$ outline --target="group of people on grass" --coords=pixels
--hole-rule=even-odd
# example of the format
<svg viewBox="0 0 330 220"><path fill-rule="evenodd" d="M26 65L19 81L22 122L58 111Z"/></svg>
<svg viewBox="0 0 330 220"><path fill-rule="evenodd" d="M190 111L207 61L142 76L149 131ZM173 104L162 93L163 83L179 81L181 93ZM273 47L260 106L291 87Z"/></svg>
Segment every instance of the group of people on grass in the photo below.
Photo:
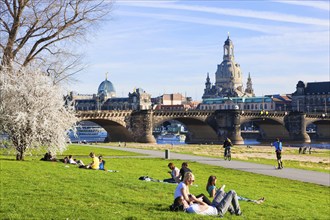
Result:
<svg viewBox="0 0 330 220"><path fill-rule="evenodd" d="M65 159L60 159L61 162L68 164L71 164L78 165L80 169L81 168L97 170L106 170L105 165L105 159L104 161L102 155L101 155L97 157L94 155L96 154L92 152L88 155L92 158L92 162L90 164L86 165L84 164L82 160L78 160L74 159L72 155L70 155L63 158ZM56 158L52 156L51 152L47 152L41 160L48 161L57 161L57 159Z"/></svg>
<svg viewBox="0 0 330 220"><path fill-rule="evenodd" d="M213 198L212 203L208 197L203 194L200 194L196 196L189 192L189 187L194 184L195 178L193 173L188 167L188 162L183 162L180 171L173 163L169 163L168 166L171 170L171 179L165 179L164 182L173 183L178 183L174 193L174 203L170 206L170 210L175 211L184 211L188 213L193 213L203 215L211 215L223 217L227 211L232 214L241 215L242 213L239 204L239 200L244 201L252 202L258 204L264 203L264 197L257 200L248 199L237 195L237 194L233 189L226 193L224 190L225 186L224 184L221 188L217 188L216 185L217 180L216 176L211 175L208 179L206 186L206 190L210 198Z"/></svg>

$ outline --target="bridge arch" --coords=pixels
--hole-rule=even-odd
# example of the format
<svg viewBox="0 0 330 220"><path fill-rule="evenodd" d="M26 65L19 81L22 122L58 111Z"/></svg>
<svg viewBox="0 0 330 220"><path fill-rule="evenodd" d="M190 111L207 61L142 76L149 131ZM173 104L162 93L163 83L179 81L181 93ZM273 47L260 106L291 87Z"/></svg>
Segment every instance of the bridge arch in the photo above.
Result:
<svg viewBox="0 0 330 220"><path fill-rule="evenodd" d="M111 141L112 142L132 142L133 140L132 134L122 125L115 121L103 119L85 119L81 121L89 121L93 122L106 130L108 134L108 136L105 141L107 142Z"/></svg>
<svg viewBox="0 0 330 220"><path fill-rule="evenodd" d="M283 140L288 140L290 139L290 135L288 129L286 128L284 120L280 118L274 117L270 117L254 116L244 117L244 115L241 119L241 124L247 123L248 122L252 122L257 125L258 128L259 126L259 133L257 139L259 141L266 142L270 142L276 139L277 138L279 138Z"/></svg>
<svg viewBox="0 0 330 220"><path fill-rule="evenodd" d="M194 116L178 115L171 116L170 118L169 114L167 117L155 117L154 119L153 128L155 128L167 121L173 120L177 121L186 126L188 133L186 137L186 143L193 144L217 143L219 142L217 134L215 130L208 122L208 117L198 117Z"/></svg>
<svg viewBox="0 0 330 220"><path fill-rule="evenodd" d="M133 135L131 131L127 128L127 121L128 121L132 111L97 111L99 112L91 111L81 111L77 113L77 117L82 121L91 121L99 125L103 128L108 132L108 137L106 141L121 142L130 142L134 141Z"/></svg>
<svg viewBox="0 0 330 220"><path fill-rule="evenodd" d="M311 118L307 120L306 121L306 127L311 124L313 124L317 127L316 131L314 135L310 134L311 138L317 141L328 140L330 139L330 121L322 118Z"/></svg>

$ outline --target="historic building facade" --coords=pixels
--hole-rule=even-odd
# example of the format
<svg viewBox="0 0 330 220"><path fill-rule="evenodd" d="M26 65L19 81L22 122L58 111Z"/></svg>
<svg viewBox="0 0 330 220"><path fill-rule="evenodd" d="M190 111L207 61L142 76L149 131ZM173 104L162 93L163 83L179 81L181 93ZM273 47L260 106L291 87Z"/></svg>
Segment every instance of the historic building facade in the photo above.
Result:
<svg viewBox="0 0 330 220"><path fill-rule="evenodd" d="M179 110L192 109L196 109L196 108L199 103L200 102L194 102L191 97L186 97L179 93L175 93L173 94L164 94L155 98L152 98L153 108L153 109L158 110Z"/></svg>
<svg viewBox="0 0 330 220"><path fill-rule="evenodd" d="M310 82L306 83L299 81L296 86L296 91L292 95L292 110L295 111L310 113L316 112L328 114L329 109L330 105L330 81L320 82Z"/></svg>
<svg viewBox="0 0 330 220"><path fill-rule="evenodd" d="M116 92L114 87L111 81L110 82L107 78L99 85L97 94L89 95L83 95L72 92L65 97L66 103L68 105L72 105L75 109L79 111L98 110L144 110L151 109L152 104L151 101L151 95L147 93L141 88L135 89L127 95L129 97L116 97Z"/></svg>
<svg viewBox="0 0 330 220"><path fill-rule="evenodd" d="M291 95L265 95L267 96L249 97L236 97L216 98L212 98L204 99L202 103L198 107L198 109L205 110L225 110L234 109L238 110L261 111L291 111Z"/></svg>
<svg viewBox="0 0 330 220"><path fill-rule="evenodd" d="M253 91L252 82L251 78L249 73L245 91L243 85L242 78L243 80L243 74L240 68L240 66L235 60L234 49L234 45L228 35L228 39L224 42L223 51L223 60L221 64L218 64L217 70L215 74L215 83L216 84L212 85L208 72L206 79L204 93L202 99L214 98L235 97L251 97L255 96Z"/></svg>

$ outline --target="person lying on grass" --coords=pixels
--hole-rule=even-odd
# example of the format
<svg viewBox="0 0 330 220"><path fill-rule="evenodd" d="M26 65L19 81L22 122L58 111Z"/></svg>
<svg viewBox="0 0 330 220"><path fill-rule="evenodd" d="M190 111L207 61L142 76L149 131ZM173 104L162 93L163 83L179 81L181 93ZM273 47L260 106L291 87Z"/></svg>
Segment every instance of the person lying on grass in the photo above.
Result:
<svg viewBox="0 0 330 220"><path fill-rule="evenodd" d="M193 201L194 202L190 204L181 196L176 199L175 203L183 206L183 211L184 209L187 213L191 213L203 215L207 215L218 216L223 217L228 210L231 214L241 215L242 213L239 204L236 192L234 190L230 190L223 198L223 194L219 193L217 193L217 195L213 201L211 205L209 205L202 201L202 199L199 199L192 195L189 196L191 201Z"/></svg>
<svg viewBox="0 0 330 220"><path fill-rule="evenodd" d="M206 187L207 192L208 192L210 197L214 197L215 194L217 189L216 187L217 177L212 175L211 175L208 180ZM242 197L243 196L237 196L238 198L238 200L243 201L252 202L258 204L260 204L264 202L265 200L265 198L263 197L257 200L254 200ZM225 185L224 184L221 188L221 190L224 190Z"/></svg>

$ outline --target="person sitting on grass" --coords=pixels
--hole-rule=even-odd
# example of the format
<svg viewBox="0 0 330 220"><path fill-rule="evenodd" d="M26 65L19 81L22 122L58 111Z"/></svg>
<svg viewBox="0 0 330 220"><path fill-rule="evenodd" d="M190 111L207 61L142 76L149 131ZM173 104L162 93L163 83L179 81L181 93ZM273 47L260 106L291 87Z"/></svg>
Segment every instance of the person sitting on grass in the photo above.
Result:
<svg viewBox="0 0 330 220"><path fill-rule="evenodd" d="M83 168L97 170L99 169L99 160L92 151L89 155L92 159L92 163L90 163L90 164L86 166L82 165L79 166L79 168Z"/></svg>
<svg viewBox="0 0 330 220"><path fill-rule="evenodd" d="M188 213L192 213L201 215L205 215L218 216L223 217L228 210L231 214L242 215L242 212L240 208L236 192L234 190L230 190L223 198L221 193L218 193L211 205L209 205L202 201L202 199L199 199L192 195L189 196L192 203L188 203L184 197L182 196L178 197L175 201L175 204L180 205L178 206L182 205L183 210L184 210Z"/></svg>
<svg viewBox="0 0 330 220"><path fill-rule="evenodd" d="M50 151L46 153L45 154L43 158L41 158L41 160L46 161L56 161L58 160L54 157L52 155L51 151Z"/></svg>
<svg viewBox="0 0 330 220"><path fill-rule="evenodd" d="M216 186L217 178L216 176L211 175L208 180L206 187L207 192L208 192L210 197L214 197L217 190ZM258 204L260 204L264 202L265 201L264 197L261 198L257 200L254 200L246 198L240 196L236 196L238 197L238 200L243 201L252 202ZM224 184L220 190L224 190L225 185Z"/></svg>
<svg viewBox="0 0 330 220"><path fill-rule="evenodd" d="M77 164L77 161L75 159L74 160L72 155L69 155L68 159L68 163L71 164Z"/></svg>
<svg viewBox="0 0 330 220"><path fill-rule="evenodd" d="M99 170L104 170L105 171L106 170L105 165L106 161L104 160L103 159L102 155L101 154L98 158L99 158Z"/></svg>
<svg viewBox="0 0 330 220"><path fill-rule="evenodd" d="M163 182L174 183L179 183L180 181L180 170L176 167L175 166L173 163L169 163L168 166L168 168L172 171L168 171L168 172L171 176L171 178L165 179L164 178Z"/></svg>
<svg viewBox="0 0 330 220"><path fill-rule="evenodd" d="M194 202L190 199L189 195L191 195L189 191L189 186L193 184L195 180L194 175L190 172L186 172L183 181L179 183L179 184L176 188L174 194L174 199L176 199L181 196L183 196L183 198L190 204ZM203 194L201 194L195 197L202 200L203 201L208 204L211 204L210 200Z"/></svg>
<svg viewBox="0 0 330 220"><path fill-rule="evenodd" d="M188 163L187 162L183 162L182 165L181 169L180 170L180 177L181 177L180 181L182 182L184 177L184 174L187 172L192 172L188 167Z"/></svg>

